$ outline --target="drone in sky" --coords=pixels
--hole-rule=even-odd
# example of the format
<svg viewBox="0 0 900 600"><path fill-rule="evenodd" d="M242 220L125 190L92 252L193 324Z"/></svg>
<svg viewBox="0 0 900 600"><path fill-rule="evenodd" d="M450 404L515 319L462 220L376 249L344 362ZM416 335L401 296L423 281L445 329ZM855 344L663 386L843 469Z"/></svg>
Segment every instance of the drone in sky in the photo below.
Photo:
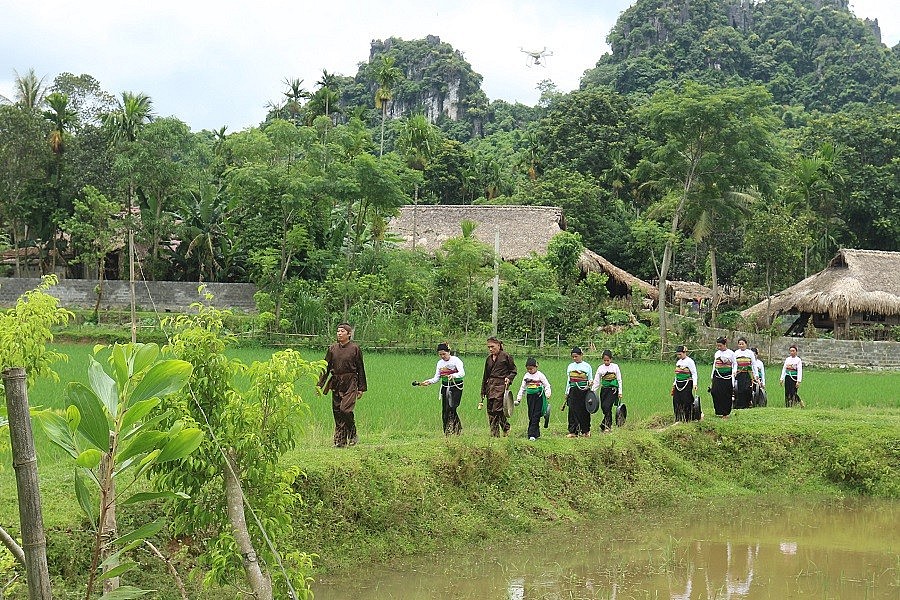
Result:
<svg viewBox="0 0 900 600"><path fill-rule="evenodd" d="M531 67L536 66L545 66L546 62L546 58L553 55L553 52L548 50L545 46L542 50L527 50L520 47L520 51L527 55L527 66Z"/></svg>

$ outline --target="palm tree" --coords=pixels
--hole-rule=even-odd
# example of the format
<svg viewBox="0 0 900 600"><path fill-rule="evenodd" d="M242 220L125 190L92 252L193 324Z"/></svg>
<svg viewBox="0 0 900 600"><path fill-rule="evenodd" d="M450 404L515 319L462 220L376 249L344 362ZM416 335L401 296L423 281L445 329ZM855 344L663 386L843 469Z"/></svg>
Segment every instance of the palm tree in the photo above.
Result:
<svg viewBox="0 0 900 600"><path fill-rule="evenodd" d="M129 92L123 92L120 103L115 111L107 114L103 117L103 123L109 132L111 143L120 148L136 141L139 131L146 123L152 119L152 102L149 96L142 93L136 94ZM129 175L126 203L129 226L128 233L129 270L132 330L132 343L136 343L136 319L134 283L135 279L134 250L134 228L131 222L133 211L133 200L135 192L133 176Z"/></svg>
<svg viewBox="0 0 900 600"><path fill-rule="evenodd" d="M113 143L130 142L135 141L141 128L153 118L152 111L152 100L146 94L140 93L123 92L121 100L116 110L104 116L103 123L109 130Z"/></svg>
<svg viewBox="0 0 900 600"><path fill-rule="evenodd" d="M440 135L435 127L429 123L426 117L420 113L411 116L402 124L397 141L397 146L410 167L419 171L424 171L434 155L440 142ZM419 184L417 180L414 187L413 230L412 246L415 251L417 234L417 217L416 210L418 199Z"/></svg>
<svg viewBox="0 0 900 600"><path fill-rule="evenodd" d="M752 193L729 191L721 195L705 198L688 207L685 216L685 224L692 224L692 236L695 241L708 240L711 275L712 298L711 303L711 326L716 327L717 308L719 301L719 292L717 276L716 245L715 233L717 225L725 221L732 222L747 218L752 215L751 204L759 199Z"/></svg>
<svg viewBox="0 0 900 600"><path fill-rule="evenodd" d="M69 128L76 122L77 116L75 112L69 108L69 98L64 94L57 92L47 95L46 100L49 110L44 111L44 115L53 125L53 129L50 134L49 141L52 152L58 156L64 152L65 148L65 135Z"/></svg>
<svg viewBox="0 0 900 600"><path fill-rule="evenodd" d="M320 87L319 91L326 90L328 91L322 94L322 98L324 101L324 115L330 118L331 112L331 104L340 100L340 94L335 90L337 79L335 74L329 73L326 69L322 69L322 77L316 82Z"/></svg>
<svg viewBox="0 0 900 600"><path fill-rule="evenodd" d="M379 86L375 94L375 107L382 111L380 143L380 152L379 156L383 156L384 146L384 132L388 102L392 99L392 91L403 75L400 69L395 66L395 61L394 57L386 55L382 55L375 71L375 80Z"/></svg>
<svg viewBox="0 0 900 600"><path fill-rule="evenodd" d="M64 94L55 91L47 96L46 101L50 109L43 112L46 119L52 123L52 129L49 135L48 140L54 157L53 174L51 182L57 208L61 205L62 170L63 164L62 155L65 150L65 144L68 131L77 120L77 114L69 107L69 98ZM56 261L57 226L54 220L50 227L50 253L51 269L55 271Z"/></svg>
<svg viewBox="0 0 900 600"><path fill-rule="evenodd" d="M14 86L14 103L24 108L33 110L37 110L45 103L47 90L43 83L45 77L38 78L32 67L24 76L15 71ZM0 95L0 99L10 100Z"/></svg>
<svg viewBox="0 0 900 600"><path fill-rule="evenodd" d="M310 94L303 86L303 79L285 77L283 81L287 88L283 93L285 100L284 104L280 106L273 103L272 106L278 116L296 123L299 119L302 111L302 104L303 100L309 98Z"/></svg>

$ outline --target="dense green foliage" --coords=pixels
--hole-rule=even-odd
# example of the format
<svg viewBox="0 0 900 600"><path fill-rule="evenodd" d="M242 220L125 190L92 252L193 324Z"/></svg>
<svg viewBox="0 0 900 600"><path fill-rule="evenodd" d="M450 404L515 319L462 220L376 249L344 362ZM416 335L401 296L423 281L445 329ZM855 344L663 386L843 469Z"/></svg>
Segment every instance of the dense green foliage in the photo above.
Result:
<svg viewBox="0 0 900 600"><path fill-rule="evenodd" d="M846 0L815 2L804 0L778 0L762 2L737 2L733 0L639 0L622 14L608 37L613 52L601 58L594 69L585 75L585 84L607 84L622 93L640 92L649 93L672 82L690 78L733 86L756 82L767 86L777 104L789 106L801 105L808 110L834 111L852 103L897 102L900 91L900 68L895 54L880 43L872 26L855 18L848 10Z"/></svg>
<svg viewBox="0 0 900 600"><path fill-rule="evenodd" d="M584 246L642 279L658 279L668 252L667 277L764 291L778 289L822 268L839 247L900 250L900 110L900 54L879 43L871 25L857 20L842 1L782 0L739 4L721 1L641 0L623 13L609 36L613 51L586 74L579 90L564 94L545 81L536 107L486 99L480 77L459 51L438 38L377 40L353 77L327 72L313 84L285 77L285 94L259 126L236 132L191 130L175 117L156 118L145 94L110 95L91 75L60 74L45 88L33 72L17 77L16 97L0 108L0 247L12 249L0 269L7 273L66 271L67 276L126 278L127 257L115 228L131 223L141 255L139 275L149 279L255 282L266 329L311 335L331 330L337 320L368 321L372 337L397 340L422 331L450 336L490 329L490 304L480 271L492 263L486 254L461 277L467 244L454 239L435 257L397 250L387 225L402 204L516 204L562 206L568 231L579 235ZM500 331L506 335L574 335L606 325L607 301L579 304L585 281L561 286L566 276L549 265L562 300L545 289L529 291L542 267L531 263L501 268ZM713 148L703 146L696 179L680 166L674 129L697 132L702 146L711 138L673 117L712 124L735 123ZM760 230L769 230L784 259L777 265L764 256ZM692 113L674 114L690 97Z"/></svg>

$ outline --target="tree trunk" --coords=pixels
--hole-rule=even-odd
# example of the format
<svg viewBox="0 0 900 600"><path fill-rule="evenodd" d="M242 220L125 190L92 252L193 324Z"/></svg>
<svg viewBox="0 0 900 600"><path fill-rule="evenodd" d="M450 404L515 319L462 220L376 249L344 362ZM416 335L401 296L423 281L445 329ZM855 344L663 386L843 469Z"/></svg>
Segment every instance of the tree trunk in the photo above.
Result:
<svg viewBox="0 0 900 600"><path fill-rule="evenodd" d="M133 182L129 182L128 211L129 224L128 239L129 264L130 304L131 330L131 343L136 344L136 310L135 287L135 262L133 217L132 211L134 188Z"/></svg>
<svg viewBox="0 0 900 600"><path fill-rule="evenodd" d="M660 268L658 286L658 308L660 335L661 351L661 358L665 358L665 352L667 344L667 332L665 308L666 288L666 279L671 261L673 252L672 246L673 242L670 239L666 244Z"/></svg>
<svg viewBox="0 0 900 600"><path fill-rule="evenodd" d="M101 555L101 560L105 561L109 555L115 552L112 542L118 537L116 511L116 495L115 480L113 476L115 465L111 463L114 450L116 446L116 433L111 431L109 439L110 452L104 454L100 467L100 471L106 479L106 492L102 499L106 507L101 525L101 536L102 540ZM111 577L103 581L103 590L105 594L118 589L120 582L119 577ZM118 566L118 561L112 561L104 566L104 573Z"/></svg>
<svg viewBox="0 0 900 600"><path fill-rule="evenodd" d="M227 461L224 472L227 509L227 513L232 526L235 541L242 558L246 576L253 592L253 596L258 600L273 600L273 594L271 580L262 570L248 530L244 510L242 489L238 474L239 467L233 450L228 450L227 455Z"/></svg>
<svg viewBox="0 0 900 600"><path fill-rule="evenodd" d="M46 553L46 540L42 516L42 510L37 468L37 461L28 402L25 369L19 367L3 370L2 375L5 391L13 462L16 478L18 504L29 600L50 600L52 596Z"/></svg>
<svg viewBox="0 0 900 600"><path fill-rule="evenodd" d="M717 325L717 309L719 301L719 291L717 279L717 268L715 248L711 243L709 252L711 271L712 296L711 301L711 325L714 329Z"/></svg>
<svg viewBox="0 0 900 600"><path fill-rule="evenodd" d="M97 325L100 325L99 312L102 299L104 275L105 269L105 261L102 257L98 262L98 277L97 298L94 310L94 320Z"/></svg>
<svg viewBox="0 0 900 600"><path fill-rule="evenodd" d="M386 115L387 105L387 101L383 99L382 112L382 116L380 138L380 147L379 158L383 157L384 145L384 134Z"/></svg>
<svg viewBox="0 0 900 600"><path fill-rule="evenodd" d="M18 234L17 229L15 225L15 220L12 223L12 235L14 247L15 256L14 261L14 267L15 277L20 278L21 276L21 269L19 252L20 246Z"/></svg>

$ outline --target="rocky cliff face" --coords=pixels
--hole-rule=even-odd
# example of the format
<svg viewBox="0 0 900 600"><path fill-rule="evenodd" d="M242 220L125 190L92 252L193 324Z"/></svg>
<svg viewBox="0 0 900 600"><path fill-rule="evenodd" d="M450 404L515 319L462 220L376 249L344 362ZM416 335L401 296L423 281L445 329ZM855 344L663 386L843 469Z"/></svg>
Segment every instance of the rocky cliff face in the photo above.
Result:
<svg viewBox="0 0 900 600"><path fill-rule="evenodd" d="M462 54L437 36L429 35L423 39L408 41L393 37L386 40L372 40L368 65L361 65L357 80L362 78L368 90L373 95L378 86L367 70L382 54L389 54L395 57L397 67L402 70L404 76L393 91L393 97L389 103L387 113L390 118L399 118L415 112L422 112L433 124L443 117L455 121L464 121L469 119L467 112L475 97L483 94L480 88L482 77L474 71Z"/></svg>

